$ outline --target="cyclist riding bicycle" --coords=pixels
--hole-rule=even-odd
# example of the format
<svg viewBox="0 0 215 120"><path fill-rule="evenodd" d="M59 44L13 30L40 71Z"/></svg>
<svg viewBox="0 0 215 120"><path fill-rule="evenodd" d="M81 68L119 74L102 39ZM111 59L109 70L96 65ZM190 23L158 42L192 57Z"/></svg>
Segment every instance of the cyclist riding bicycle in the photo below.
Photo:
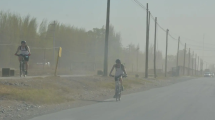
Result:
<svg viewBox="0 0 215 120"><path fill-rule="evenodd" d="M20 56L18 56L19 62L23 59L21 58L24 56L25 64L26 64L26 74L27 76L28 67L29 56L32 54L30 54L30 49L28 45L27 47L26 41L21 41L21 45L20 46L19 45L15 54L16 55L20 55ZM16 54L19 52L20 50L20 54ZM28 56L28 57L25 57L26 56ZM21 55L23 55L22 57Z"/></svg>
<svg viewBox="0 0 215 120"><path fill-rule="evenodd" d="M124 88L122 83L123 79L122 81L122 75L127 75L125 68L123 64L121 64L121 62L118 58L116 61L116 64L114 64L110 72L109 76L113 76L111 75L113 70L114 70L114 67L116 69L115 74L115 81L117 81L118 77L120 81L122 88L121 86L122 90L122 92ZM116 96L115 94L114 97Z"/></svg>

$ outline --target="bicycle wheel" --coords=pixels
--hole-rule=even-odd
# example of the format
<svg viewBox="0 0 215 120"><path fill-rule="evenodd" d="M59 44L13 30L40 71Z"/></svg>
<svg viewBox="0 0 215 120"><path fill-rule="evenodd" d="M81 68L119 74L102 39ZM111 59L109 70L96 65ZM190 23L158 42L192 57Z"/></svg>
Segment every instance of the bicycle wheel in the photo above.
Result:
<svg viewBox="0 0 215 120"><path fill-rule="evenodd" d="M119 102L121 99L121 87L119 87L119 96L118 94L119 98Z"/></svg>
<svg viewBox="0 0 215 120"><path fill-rule="evenodd" d="M120 101L120 87L118 82L117 89L117 97L116 95L117 101Z"/></svg>
<svg viewBox="0 0 215 120"><path fill-rule="evenodd" d="M20 78L22 75L22 63L20 61Z"/></svg>
<svg viewBox="0 0 215 120"><path fill-rule="evenodd" d="M25 69L25 65L23 61L22 68L22 72L24 77L26 77Z"/></svg>
<svg viewBox="0 0 215 120"><path fill-rule="evenodd" d="M118 89L116 89L116 101L118 101Z"/></svg>
<svg viewBox="0 0 215 120"><path fill-rule="evenodd" d="M118 84L116 87L116 101L118 101L118 97L119 95L118 92L119 94Z"/></svg>

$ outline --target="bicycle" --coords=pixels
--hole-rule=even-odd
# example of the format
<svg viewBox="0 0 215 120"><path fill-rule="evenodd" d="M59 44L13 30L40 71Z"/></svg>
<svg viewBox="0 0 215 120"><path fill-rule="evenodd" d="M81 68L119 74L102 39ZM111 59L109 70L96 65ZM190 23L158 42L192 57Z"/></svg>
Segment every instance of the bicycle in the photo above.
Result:
<svg viewBox="0 0 215 120"><path fill-rule="evenodd" d="M123 77L123 78L128 76L125 75L121 75L117 77L116 78L115 83L115 93L116 101L120 101L121 99L121 94L122 88L121 87L121 83L119 79L121 76ZM113 77L114 77L116 76L111 75Z"/></svg>
<svg viewBox="0 0 215 120"><path fill-rule="evenodd" d="M28 55L23 55L21 54L16 56L22 56L22 58L20 62L20 77L22 77L22 74L25 78L26 76L26 70L25 61L26 63L25 58L28 58L30 56Z"/></svg>

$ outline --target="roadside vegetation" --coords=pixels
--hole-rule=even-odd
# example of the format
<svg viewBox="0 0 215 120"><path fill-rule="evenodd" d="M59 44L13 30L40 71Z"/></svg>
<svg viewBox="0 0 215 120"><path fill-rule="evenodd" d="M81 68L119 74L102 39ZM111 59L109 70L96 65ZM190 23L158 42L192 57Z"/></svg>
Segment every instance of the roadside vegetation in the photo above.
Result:
<svg viewBox="0 0 215 120"><path fill-rule="evenodd" d="M6 81L0 80L0 95L3 100L12 100L28 102L38 104L53 104L67 102L76 100L78 96L82 95L84 92L89 91L112 90L110 91L114 90L115 86L115 82L114 82L113 78L110 78L95 76L91 77L81 78L67 78L53 77L49 77L43 78L39 77L26 80L27 79L19 80L11 80L10 82ZM124 79L123 84L126 90L134 87L132 86L142 86L146 84L146 83L150 84L154 82L142 78L129 77Z"/></svg>

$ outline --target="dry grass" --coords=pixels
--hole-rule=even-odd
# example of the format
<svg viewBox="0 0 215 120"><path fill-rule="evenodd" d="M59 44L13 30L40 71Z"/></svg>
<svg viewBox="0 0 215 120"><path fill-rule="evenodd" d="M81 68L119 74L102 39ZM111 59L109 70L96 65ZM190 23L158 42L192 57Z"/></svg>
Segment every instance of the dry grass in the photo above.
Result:
<svg viewBox="0 0 215 120"><path fill-rule="evenodd" d="M163 76L157 76L156 79L158 80L167 79L167 77Z"/></svg>
<svg viewBox="0 0 215 120"><path fill-rule="evenodd" d="M61 89L61 91L55 87L52 86L52 88L50 87L46 87L45 89L33 88L23 88L14 86L2 85L0 83L0 96L2 96L2 97L10 100L25 101L34 103L39 104L49 104L65 102L65 101L72 100L63 96L62 92L68 92L68 90L66 89Z"/></svg>
<svg viewBox="0 0 215 120"><path fill-rule="evenodd" d="M113 82L108 82L110 83L105 82L101 82L100 84L99 82L99 86L100 88L113 89L115 88L115 83Z"/></svg>
<svg viewBox="0 0 215 120"><path fill-rule="evenodd" d="M124 78L123 81L123 86L127 89L131 88L133 84L134 85L144 85L145 82L149 82L144 79L137 78L131 77L128 78ZM102 88L114 89L115 87L115 83L113 79L112 81L106 82L108 81L103 82L105 81L98 83L98 87L99 86Z"/></svg>
<svg viewBox="0 0 215 120"><path fill-rule="evenodd" d="M73 100L73 99L77 99L77 95L78 96L86 91L98 91L98 89L110 89L114 90L115 86L115 83L114 78L108 77L102 77L96 76L88 77L66 78L55 77L49 76L51 77L42 78L40 77L29 79L11 80L10 83L14 83L12 85L4 84L0 84L0 97L6 100L12 100L23 101L40 104L49 104L60 103ZM123 86L127 89L131 88L135 86L141 86L146 84L146 82L150 84L154 82L147 80L143 78L128 77L123 79ZM23 83L20 87L20 85L16 86L15 83Z"/></svg>

